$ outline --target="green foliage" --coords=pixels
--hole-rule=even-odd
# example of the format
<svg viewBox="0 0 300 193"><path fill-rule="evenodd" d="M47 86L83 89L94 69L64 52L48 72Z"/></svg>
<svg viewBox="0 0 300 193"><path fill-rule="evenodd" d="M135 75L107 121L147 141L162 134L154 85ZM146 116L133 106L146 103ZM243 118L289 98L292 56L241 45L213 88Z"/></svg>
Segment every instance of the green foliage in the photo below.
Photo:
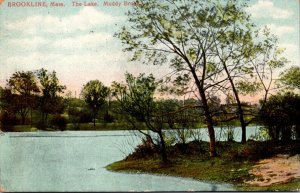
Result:
<svg viewBox="0 0 300 193"><path fill-rule="evenodd" d="M100 108L104 105L106 101L106 97L107 97L109 93L109 89L105 86L104 87L103 83L98 80L92 80L83 86L81 93L81 95L84 100L88 105L93 112L94 120L94 126L95 124L96 116Z"/></svg>
<svg viewBox="0 0 300 193"><path fill-rule="evenodd" d="M133 60L140 60L145 63L162 64L167 64L175 70L174 76L176 76L173 82L174 89L170 91L183 94L187 92L187 90L191 90L190 85L194 81L201 90L198 80L204 85L206 81L208 86L210 82L215 82L215 78L222 72L222 66L216 54L218 47L227 46L231 42L245 44L246 36L248 32L243 29L241 23L248 21L248 16L243 9L246 5L234 0L230 0L225 3L220 3L218 0L201 2L191 0L183 2L179 0L165 1L156 1L152 0L140 1L136 1L143 4L143 6L137 6L127 13L129 20L129 27L123 27L121 31L116 34L122 41L125 46L125 51L131 51L139 54L133 54ZM234 28L239 21L239 28ZM252 24L247 25L250 28Z"/></svg>
<svg viewBox="0 0 300 193"><path fill-rule="evenodd" d="M262 86L261 83L255 82L240 81L236 83L237 87L237 88L239 92L245 95L249 94L253 94L252 95L262 90Z"/></svg>
<svg viewBox="0 0 300 193"><path fill-rule="evenodd" d="M156 85L155 78L151 75L147 77L143 74L141 74L137 77L127 73L125 76L126 78L126 85L120 83L114 82L112 85L112 89L113 95L119 103L119 113L123 113L129 115L127 118L131 119L133 118L141 122L147 121L148 122L150 121L155 109L154 97L154 93L156 89Z"/></svg>
<svg viewBox="0 0 300 193"><path fill-rule="evenodd" d="M22 120L22 124L25 124L26 119L30 109L32 109L36 106L35 103L35 98L34 94L36 94L40 92L38 87L36 78L33 72L30 71L24 72L17 71L10 77L7 84L8 84L8 89L11 90L13 99L9 99L14 103L9 103L12 109L13 108L15 112L21 116Z"/></svg>
<svg viewBox="0 0 300 193"><path fill-rule="evenodd" d="M56 72L54 71L50 73L46 70L42 68L41 70L36 71L37 76L39 80L40 86L41 84L42 96L46 99L51 99L55 98L61 93L63 93L66 88L66 86L60 85L59 81L56 75Z"/></svg>
<svg viewBox="0 0 300 193"><path fill-rule="evenodd" d="M17 117L12 113L8 111L2 111L4 112L0 112L0 130L5 131L13 131L14 125L18 124L17 123Z"/></svg>
<svg viewBox="0 0 300 193"><path fill-rule="evenodd" d="M268 132L268 129L264 127L259 127L259 131L253 135L252 134L249 138L250 140L261 141L266 141L271 139Z"/></svg>
<svg viewBox="0 0 300 193"><path fill-rule="evenodd" d="M41 129L42 128L46 126L47 126L47 122L48 114L58 114L63 113L64 107L65 109L65 104L63 98L59 95L63 93L66 88L66 86L60 85L60 84L55 71L51 72L51 73L46 70L42 68L42 69L36 71L37 76L39 81L40 87L42 94L39 98L39 102L38 107L39 109L42 113L42 119L40 125L42 125Z"/></svg>
<svg viewBox="0 0 300 193"><path fill-rule="evenodd" d="M112 86L112 91L113 95L119 103L119 113L124 114L125 119L132 124L132 128L137 130L153 143L154 143L152 137L147 133L143 131L138 125L142 123L146 125L147 129L157 134L158 141L158 145L160 150L161 157L164 164L167 162L167 157L165 147L165 139L163 135L163 117L158 105L154 100L154 94L156 90L157 84L153 75L145 76L145 74L141 74L137 77L135 77L131 74L127 73L125 75L126 81L126 85L114 82Z"/></svg>
<svg viewBox="0 0 300 193"><path fill-rule="evenodd" d="M39 87L38 89L36 78L33 72L29 71L26 72L22 71L23 72L17 71L12 75L8 81L8 85L12 92L22 95L30 95L33 93L38 93L39 91Z"/></svg>
<svg viewBox="0 0 300 193"><path fill-rule="evenodd" d="M106 114L105 112L104 119L104 120L106 123L110 123L114 121L114 116L111 114L107 112Z"/></svg>
<svg viewBox="0 0 300 193"><path fill-rule="evenodd" d="M270 136L273 140L281 140L286 142L292 139L300 139L300 123L299 119L300 115L300 96L289 92L282 94L278 94L270 97L265 105L265 107L261 113L260 117L264 125L268 128L268 132Z"/></svg>
<svg viewBox="0 0 300 193"><path fill-rule="evenodd" d="M280 79L280 80L283 84L288 86L292 88L299 89L300 89L300 67L296 66L293 66L291 67L282 73L281 72Z"/></svg>
<svg viewBox="0 0 300 193"><path fill-rule="evenodd" d="M67 125L67 121L65 117L61 115L54 115L54 117L50 120L51 126L52 124L55 129L56 129L56 128L60 130L65 130L65 129Z"/></svg>
<svg viewBox="0 0 300 193"><path fill-rule="evenodd" d="M175 71L166 76L163 82L167 86L162 86L161 90L182 95L193 93L202 100L204 113L209 131L212 144L214 144L214 133L212 117L213 111L207 102L212 93L228 92L228 86L230 86L235 98L238 109L238 115L243 130L242 139L245 142L245 133L247 124L239 94L253 94L263 88L266 98L273 81L272 76L273 70L281 67L288 61L280 55L283 51L277 48L277 38L271 35L270 30L266 28L263 32L263 37L259 36L259 30L255 31L255 26L250 19L250 14L246 12L247 3L235 0L222 1L218 0L201 1L189 0L185 1L177 0L164 1L148 0L136 0L144 6L137 6L127 13L128 19L128 25L123 27L116 35L125 46L125 51L133 52L132 60L139 60L146 64L167 65Z"/></svg>

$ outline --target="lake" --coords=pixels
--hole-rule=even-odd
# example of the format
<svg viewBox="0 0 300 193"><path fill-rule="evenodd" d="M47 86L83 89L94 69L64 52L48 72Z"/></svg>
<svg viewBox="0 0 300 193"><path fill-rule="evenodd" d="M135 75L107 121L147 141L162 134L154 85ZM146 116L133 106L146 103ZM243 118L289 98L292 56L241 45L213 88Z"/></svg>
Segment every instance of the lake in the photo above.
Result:
<svg viewBox="0 0 300 193"><path fill-rule="evenodd" d="M0 134L0 186L6 190L11 191L221 191L234 190L233 186L226 184L219 184L211 182L203 182L185 178L173 177L157 175L121 173L107 171L104 167L109 164L122 159L129 153L133 151L134 147L140 142L139 138L135 136L129 131L65 131L63 132L30 132L10 133ZM248 127L248 136L255 133L257 128ZM205 135L204 140L208 138ZM207 130L203 130L204 134Z"/></svg>

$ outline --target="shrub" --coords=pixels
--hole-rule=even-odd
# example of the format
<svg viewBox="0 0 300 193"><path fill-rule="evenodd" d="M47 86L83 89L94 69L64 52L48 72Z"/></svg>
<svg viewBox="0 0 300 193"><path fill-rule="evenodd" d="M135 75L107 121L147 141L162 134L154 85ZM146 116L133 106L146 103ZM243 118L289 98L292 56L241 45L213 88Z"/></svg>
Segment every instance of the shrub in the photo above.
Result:
<svg viewBox="0 0 300 193"><path fill-rule="evenodd" d="M17 119L15 115L15 114L12 113L7 111L5 111L0 113L0 121L1 125L0 125L2 130L5 131L13 131L13 126L16 125L18 120Z"/></svg>
<svg viewBox="0 0 300 193"><path fill-rule="evenodd" d="M81 112L79 120L79 123L89 123L93 121L93 117L92 113L88 112Z"/></svg>
<svg viewBox="0 0 300 193"><path fill-rule="evenodd" d="M144 158L150 156L148 157L155 155L153 154L157 154L157 146L154 144L152 139L148 137L146 137L142 139L142 143L135 148L134 152L127 157L127 159L134 158Z"/></svg>
<svg viewBox="0 0 300 193"><path fill-rule="evenodd" d="M51 120L50 122L53 127L54 125L54 128L58 128L60 130L65 130L67 123L66 118L60 115L55 115Z"/></svg>
<svg viewBox="0 0 300 193"><path fill-rule="evenodd" d="M109 113L105 113L104 117L104 121L108 123L110 123L114 121L114 119L113 115L112 115Z"/></svg>
<svg viewBox="0 0 300 193"><path fill-rule="evenodd" d="M270 97L260 115L260 118L262 122L266 127L271 138L276 141L282 141L287 142L294 138L299 138L299 129L292 129L300 127L300 96L292 93L286 93L284 94L278 94Z"/></svg>

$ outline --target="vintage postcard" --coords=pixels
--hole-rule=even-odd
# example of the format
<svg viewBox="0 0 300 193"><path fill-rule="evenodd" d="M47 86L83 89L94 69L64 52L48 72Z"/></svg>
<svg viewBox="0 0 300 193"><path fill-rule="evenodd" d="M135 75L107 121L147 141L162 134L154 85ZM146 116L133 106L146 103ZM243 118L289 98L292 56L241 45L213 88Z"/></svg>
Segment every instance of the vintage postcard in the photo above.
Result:
<svg viewBox="0 0 300 193"><path fill-rule="evenodd" d="M0 0L0 192L39 192L89 191L93 192L138 191L300 191L300 85L299 12L300 0L4 0Z"/></svg>

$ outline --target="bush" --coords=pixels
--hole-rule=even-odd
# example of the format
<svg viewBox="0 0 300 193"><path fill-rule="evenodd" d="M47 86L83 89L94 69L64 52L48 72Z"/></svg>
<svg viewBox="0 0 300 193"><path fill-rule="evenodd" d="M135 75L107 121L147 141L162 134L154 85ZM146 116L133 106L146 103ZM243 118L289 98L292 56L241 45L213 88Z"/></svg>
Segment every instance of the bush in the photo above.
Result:
<svg viewBox="0 0 300 193"><path fill-rule="evenodd" d="M16 125L18 121L15 115L16 114L14 114L10 112L5 111L1 113L0 112L0 117L1 129L4 131L13 131L14 124L15 125Z"/></svg>
<svg viewBox="0 0 300 193"><path fill-rule="evenodd" d="M45 130L47 128L47 124L43 121L39 121L36 125L36 128L39 130Z"/></svg>
<svg viewBox="0 0 300 193"><path fill-rule="evenodd" d="M104 117L104 121L108 123L112 123L114 120L113 114L112 116L110 113L105 113Z"/></svg>
<svg viewBox="0 0 300 193"><path fill-rule="evenodd" d="M271 96L265 105L260 115L260 118L263 124L265 125L272 140L288 142L292 139L298 139L300 135L299 132L300 122L300 96L292 93L286 93L284 94L280 94Z"/></svg>
<svg viewBox="0 0 300 193"><path fill-rule="evenodd" d="M79 123L88 123L93 122L93 117L92 113L88 112L81 112L79 120Z"/></svg>
<svg viewBox="0 0 300 193"><path fill-rule="evenodd" d="M65 130L66 128L67 123L66 118L60 115L55 115L51 120L50 122L53 127L54 125L54 128L58 128L60 130Z"/></svg>
<svg viewBox="0 0 300 193"><path fill-rule="evenodd" d="M156 145L154 144L153 143L152 139L148 137L146 137L142 139L142 143L136 147L133 153L128 156L127 155L127 159L134 158L144 158L149 156L150 157L154 155L154 154L158 154L157 149L158 149Z"/></svg>

